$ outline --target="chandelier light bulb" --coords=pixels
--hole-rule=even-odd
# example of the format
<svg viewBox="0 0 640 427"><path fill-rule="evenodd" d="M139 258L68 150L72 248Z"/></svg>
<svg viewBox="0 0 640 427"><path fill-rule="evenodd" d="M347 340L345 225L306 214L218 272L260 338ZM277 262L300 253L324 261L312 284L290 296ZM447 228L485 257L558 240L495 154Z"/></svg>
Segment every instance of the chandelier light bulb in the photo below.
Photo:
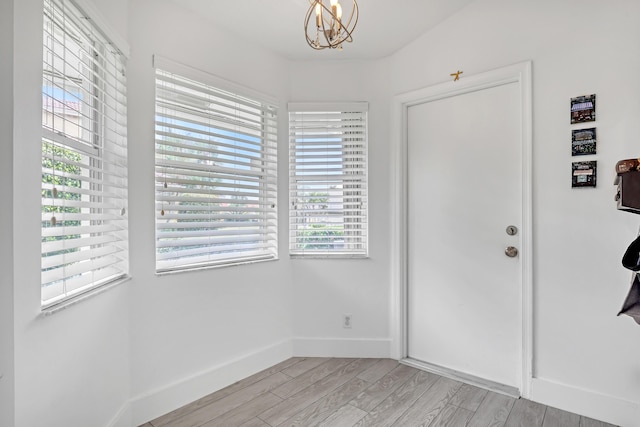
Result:
<svg viewBox="0 0 640 427"><path fill-rule="evenodd" d="M315 7L316 19L316 25L319 29L322 25L322 7L321 3L317 3Z"/></svg>

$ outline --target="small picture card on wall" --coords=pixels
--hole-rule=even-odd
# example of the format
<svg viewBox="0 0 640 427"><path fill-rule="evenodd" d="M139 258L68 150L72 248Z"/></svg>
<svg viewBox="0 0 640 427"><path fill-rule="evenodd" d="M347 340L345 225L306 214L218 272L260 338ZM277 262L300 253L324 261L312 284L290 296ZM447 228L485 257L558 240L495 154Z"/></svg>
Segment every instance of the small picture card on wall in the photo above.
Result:
<svg viewBox="0 0 640 427"><path fill-rule="evenodd" d="M596 120L596 94L582 96L571 98L571 124L587 122L591 122Z"/></svg>
<svg viewBox="0 0 640 427"><path fill-rule="evenodd" d="M596 154L596 128L589 128L587 129L580 129L572 130L572 156L589 155Z"/></svg>
<svg viewBox="0 0 640 427"><path fill-rule="evenodd" d="M597 169L597 161L586 161L582 162L572 162L572 187L596 187Z"/></svg>

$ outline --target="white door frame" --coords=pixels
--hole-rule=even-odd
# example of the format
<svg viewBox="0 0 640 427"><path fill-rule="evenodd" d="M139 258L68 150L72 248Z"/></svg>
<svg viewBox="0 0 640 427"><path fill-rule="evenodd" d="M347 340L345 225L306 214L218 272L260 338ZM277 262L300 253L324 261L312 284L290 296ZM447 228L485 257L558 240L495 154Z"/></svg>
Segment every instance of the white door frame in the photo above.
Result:
<svg viewBox="0 0 640 427"><path fill-rule="evenodd" d="M532 378L533 331L532 312L532 169L532 95L531 62L527 61L487 72L462 78L458 81L451 81L420 89L396 96L393 101L392 148L395 181L393 185L392 244L391 352L393 358L400 360L408 357L407 326L407 282L408 261L407 246L408 218L407 153L407 114L410 106L512 83L517 83L520 89L521 105L522 182L521 259L522 291L521 312L522 316L521 347L521 373L520 390L522 397L529 398Z"/></svg>

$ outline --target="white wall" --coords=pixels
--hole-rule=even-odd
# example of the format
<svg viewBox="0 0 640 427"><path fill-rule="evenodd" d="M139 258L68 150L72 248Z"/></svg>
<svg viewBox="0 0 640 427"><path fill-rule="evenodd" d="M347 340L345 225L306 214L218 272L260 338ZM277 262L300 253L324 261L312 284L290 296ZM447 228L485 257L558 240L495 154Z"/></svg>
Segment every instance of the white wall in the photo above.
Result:
<svg viewBox="0 0 640 427"><path fill-rule="evenodd" d="M308 259L291 260L294 302L294 355L315 355L389 357L389 296L390 196L390 169L388 141L389 103L389 75L386 61L336 61L307 61L290 63L290 102L319 101L332 102L369 101L369 158L369 258L352 260ZM343 314L352 314L353 327L347 330L342 327ZM341 52L332 50L332 55L339 59Z"/></svg>
<svg viewBox="0 0 640 427"><path fill-rule="evenodd" d="M13 297L13 232L12 228L13 204L6 205L6 201L13 197L12 183L13 179L12 157L13 127L13 61L6 58L13 58L13 1L2 1L0 5L0 55L4 58L0 63L0 121L0 177L0 198L5 201L5 208L0 210L0 273L0 330L0 426L12 426L14 422L14 382Z"/></svg>
<svg viewBox="0 0 640 427"><path fill-rule="evenodd" d="M15 325L15 426L22 427L43 425L54 426L106 426L129 399L129 350L128 287L122 286L48 317L40 316L40 191L42 51L42 2L38 0L14 1L15 18L14 37L15 54L13 58L14 75L13 206L14 257ZM114 10L113 16L126 17L126 10Z"/></svg>
<svg viewBox="0 0 640 427"><path fill-rule="evenodd" d="M286 232L280 232L280 261L159 276L155 275L154 217L154 72L151 55L156 54L273 97L281 104L279 151L286 160L286 62L273 54L234 38L176 4L165 0L133 0L129 12L129 33L132 53L128 68L129 101L130 223L132 289L131 302L131 372L134 421L139 424L223 386L291 356L291 308L292 292L286 248ZM286 230L287 170L285 163L280 163L279 175L281 190L279 196L280 230Z"/></svg>
<svg viewBox="0 0 640 427"><path fill-rule="evenodd" d="M640 12L640 3L635 0L598 1L594 0L539 1L511 0L478 0L392 57L392 92L396 94L446 81L450 73L459 69L464 71L462 77L525 60L533 60L534 136L533 146L534 184L534 368L533 399L623 425L636 425L640 398L640 328L628 317L615 317L628 290L629 274L619 264L622 254L637 232L640 217L616 211L613 199L614 164L619 159L639 156L637 137L640 127L640 81L634 77L640 73L640 28L636 22ZM598 167L598 188L571 190L570 181L570 140L573 127L569 123L569 99L574 96L597 93Z"/></svg>

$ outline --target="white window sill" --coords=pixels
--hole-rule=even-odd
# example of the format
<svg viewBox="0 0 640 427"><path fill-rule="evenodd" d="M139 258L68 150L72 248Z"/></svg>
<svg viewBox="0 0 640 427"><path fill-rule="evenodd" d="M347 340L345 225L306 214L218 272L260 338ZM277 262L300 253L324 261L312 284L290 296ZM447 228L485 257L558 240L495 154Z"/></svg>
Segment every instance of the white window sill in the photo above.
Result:
<svg viewBox="0 0 640 427"><path fill-rule="evenodd" d="M370 259L369 255L357 254L317 254L309 253L307 254L290 254L290 259L333 259L337 260L342 259L346 259L350 260L355 259Z"/></svg>
<svg viewBox="0 0 640 427"><path fill-rule="evenodd" d="M234 267L252 264L256 264L260 263L278 261L279 257L271 257L267 258L259 258L240 261L229 263L231 262L224 262L204 265L185 267L182 268L178 267L174 269L158 270L155 272L156 276L172 275L175 274L193 272L216 269Z"/></svg>
<svg viewBox="0 0 640 427"><path fill-rule="evenodd" d="M131 276L126 276L119 279L99 287L95 288L66 300L48 307L43 307L41 311L41 315L47 317L70 307L83 301L87 300L114 288L130 280Z"/></svg>

